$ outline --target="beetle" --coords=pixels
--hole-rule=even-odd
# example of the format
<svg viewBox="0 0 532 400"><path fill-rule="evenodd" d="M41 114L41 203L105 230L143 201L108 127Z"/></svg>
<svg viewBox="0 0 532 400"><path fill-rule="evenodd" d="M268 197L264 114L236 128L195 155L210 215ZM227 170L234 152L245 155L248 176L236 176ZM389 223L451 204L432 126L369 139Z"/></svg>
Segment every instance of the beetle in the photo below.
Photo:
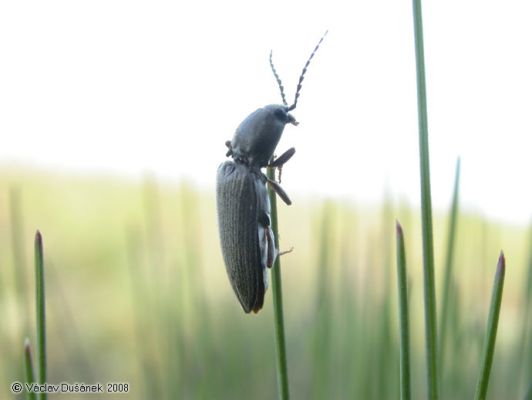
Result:
<svg viewBox="0 0 532 400"><path fill-rule="evenodd" d="M271 208L266 185L270 186L287 205L291 204L289 197L275 180L270 179L260 170L265 167L281 168L295 154L295 148L290 148L275 160L274 152L287 124L299 124L289 112L296 108L304 76L311 61L327 33L325 32L309 57L300 75L293 104L288 106L281 80L274 67L271 51L269 59L271 69L280 89L283 105L274 104L265 106L256 110L243 120L237 128L231 141L225 143L228 148L226 156L233 158L219 165L216 182L216 194L218 223L222 253L230 283L244 311L257 313L263 306L265 292L268 286L268 276L267 269L272 267L275 260L279 253L276 247L270 219Z"/></svg>

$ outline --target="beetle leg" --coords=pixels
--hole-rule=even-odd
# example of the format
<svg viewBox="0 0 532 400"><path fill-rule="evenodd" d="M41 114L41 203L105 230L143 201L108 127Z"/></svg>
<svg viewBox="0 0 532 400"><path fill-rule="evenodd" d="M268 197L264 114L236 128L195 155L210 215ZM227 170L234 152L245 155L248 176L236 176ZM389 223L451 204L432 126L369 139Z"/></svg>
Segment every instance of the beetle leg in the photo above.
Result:
<svg viewBox="0 0 532 400"><path fill-rule="evenodd" d="M289 250L282 251L278 253L278 256L280 256L291 253L294 249L293 245Z"/></svg>
<svg viewBox="0 0 532 400"><path fill-rule="evenodd" d="M267 254L268 258L267 259L267 267L270 268L272 267L275 260L278 255L275 245L274 237L272 229L268 227L266 236L267 238L268 243Z"/></svg>
<svg viewBox="0 0 532 400"><path fill-rule="evenodd" d="M277 158L271 161L268 166L270 167L274 167L281 168L295 153L295 148L292 147L286 151Z"/></svg>
<svg viewBox="0 0 532 400"><path fill-rule="evenodd" d="M233 153L232 145L231 144L231 140L230 142L229 140L225 142L225 144L228 149L227 154L226 152L226 157L228 157L232 155Z"/></svg>
<svg viewBox="0 0 532 400"><path fill-rule="evenodd" d="M281 182L282 172L282 168L285 163L295 154L295 148L292 147L286 151L277 158L272 160L268 165L268 167L273 167L278 169L279 173L279 178L278 176L279 183Z"/></svg>
<svg viewBox="0 0 532 400"><path fill-rule="evenodd" d="M261 264L264 269L267 265L268 261L268 245L269 247L268 239L268 235L267 233L268 227L259 222L258 230L258 234L260 253Z"/></svg>
<svg viewBox="0 0 532 400"><path fill-rule="evenodd" d="M278 183L271 179L267 178L267 181L270 186L276 193L287 205L291 205L292 203L290 199L286 193Z"/></svg>
<svg viewBox="0 0 532 400"><path fill-rule="evenodd" d="M274 235L270 225L270 219L268 214L264 212L260 216L259 214L258 227L259 241L261 256L261 262L264 268L265 267L271 268L277 256L277 250L275 246Z"/></svg>
<svg viewBox="0 0 532 400"><path fill-rule="evenodd" d="M282 165L278 167L278 179L279 183L281 183L282 177L282 168L283 166Z"/></svg>

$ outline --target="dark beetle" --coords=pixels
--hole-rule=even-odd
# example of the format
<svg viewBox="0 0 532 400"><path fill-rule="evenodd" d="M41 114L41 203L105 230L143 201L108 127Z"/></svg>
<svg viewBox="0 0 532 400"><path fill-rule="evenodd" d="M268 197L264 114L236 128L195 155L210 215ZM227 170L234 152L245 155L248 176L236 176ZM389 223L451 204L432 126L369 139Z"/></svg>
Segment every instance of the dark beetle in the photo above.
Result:
<svg viewBox="0 0 532 400"><path fill-rule="evenodd" d="M297 125L296 119L288 112L296 108L305 73L310 62L325 36L326 32L315 47L304 67L299 79L294 102L290 107L287 104L282 83L273 65L272 56L270 52L270 65L280 88L283 105L268 105L253 112L238 126L232 140L225 143L228 148L227 156L232 156L233 161L226 161L218 168L216 189L218 220L222 252L229 280L245 312L258 312L263 306L265 291L268 285L267 268L271 268L278 254L274 240L274 235L270 225L270 203L266 186L267 182L286 204L290 205L291 201L278 183L268 178L262 173L261 168L269 166L280 168L296 153L293 147L274 160L273 154L287 123Z"/></svg>

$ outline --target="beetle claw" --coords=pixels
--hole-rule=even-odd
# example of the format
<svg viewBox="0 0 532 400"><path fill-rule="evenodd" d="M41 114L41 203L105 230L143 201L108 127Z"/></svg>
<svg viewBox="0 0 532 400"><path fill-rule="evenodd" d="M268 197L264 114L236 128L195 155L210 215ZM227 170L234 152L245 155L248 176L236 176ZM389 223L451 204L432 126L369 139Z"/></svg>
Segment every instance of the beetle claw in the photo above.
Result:
<svg viewBox="0 0 532 400"><path fill-rule="evenodd" d="M278 255L279 256L280 256L291 253L291 251L292 253L294 249L293 245L289 250L279 252Z"/></svg>

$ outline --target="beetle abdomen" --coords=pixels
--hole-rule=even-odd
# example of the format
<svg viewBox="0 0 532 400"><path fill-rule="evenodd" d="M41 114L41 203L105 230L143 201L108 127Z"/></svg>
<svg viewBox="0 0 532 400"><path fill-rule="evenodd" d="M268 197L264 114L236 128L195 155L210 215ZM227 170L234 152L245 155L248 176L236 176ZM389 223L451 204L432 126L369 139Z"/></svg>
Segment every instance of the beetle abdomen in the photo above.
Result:
<svg viewBox="0 0 532 400"><path fill-rule="evenodd" d="M248 167L242 164L231 161L226 161L218 167L216 193L217 197L218 221L222 252L227 273L233 289L246 313L252 311L257 312L262 308L267 281L266 266L263 261L262 253L267 250L259 241L259 230L265 228L259 226L259 217L262 212L261 205L264 199L259 200L257 196L261 196L257 189L258 185L264 186L260 173L255 173Z"/></svg>

